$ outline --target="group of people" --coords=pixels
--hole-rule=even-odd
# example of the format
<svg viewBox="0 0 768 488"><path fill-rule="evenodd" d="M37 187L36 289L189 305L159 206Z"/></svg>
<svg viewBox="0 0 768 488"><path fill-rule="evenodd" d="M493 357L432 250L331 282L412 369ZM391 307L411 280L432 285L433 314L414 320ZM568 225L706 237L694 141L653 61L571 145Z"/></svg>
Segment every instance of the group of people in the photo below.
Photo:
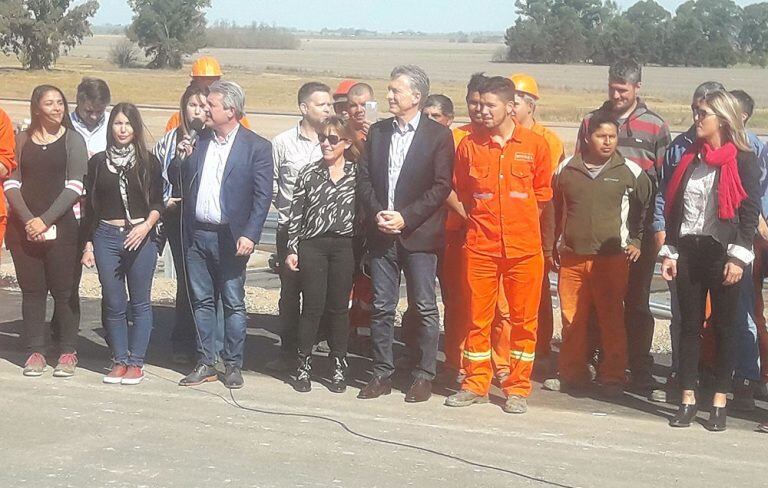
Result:
<svg viewBox="0 0 768 488"><path fill-rule="evenodd" d="M52 337L59 355L53 376L70 377L76 370L81 266L96 267L102 288L102 320L113 361L104 383L139 384L152 329L151 288L158 254L168 242L177 272L176 314L172 337L175 361L195 361L195 368L179 382L183 387L220 380L229 388L240 388L246 332L245 271L272 203L278 212L277 249L281 285L279 305L281 352L267 367L290 373L294 389L307 393L321 373L313 367L313 349L320 339L328 340L330 364L326 383L332 392L345 392L350 331L350 297L366 283L371 291L369 324L372 377L357 395L364 400L390 394L395 368L409 369L412 380L405 393L405 402L428 401L435 381L455 389L444 403L452 408L487 402L494 380L505 394L504 412L526 413L534 365L546 378L544 389L616 398L627 390L655 401L679 400L679 411L668 421L672 427L689 427L708 391L713 392L707 429L725 430L727 394L734 392L733 408L753 408L768 375L768 343L761 294L768 231L764 218L768 210L768 148L744 128L755 107L749 94L707 81L695 89L691 105L693 126L672 141L667 124L640 99L641 66L624 60L610 67L607 102L582 120L573 156L567 157L559 136L535 120L540 88L531 75L471 76L465 96L470 123L452 129L455 109L449 97L431 93L428 75L418 66L400 65L391 72L385 98L392 116L378 121L373 87L347 79L335 90L320 82L305 83L296 94L301 121L269 141L250 130L242 87L224 79L217 61L207 56L194 62L191 80L162 138L150 148L139 110L131 103L110 104L110 90L104 81L86 77L78 87L76 109L70 113L63 91L50 85L37 86L30 97L31 125L14 136L10 119L0 111L0 175L8 204L6 244L11 251L21 291L24 334L30 354L23 375L40 377L46 370ZM673 366L664 386L652 376L654 320L648 299L657 258L671 291ZM557 364L552 359L553 312L549 274L556 270L563 329ZM402 274L405 278L408 307L402 318L405 355L396 361L393 348ZM443 301L444 361L438 371L440 324L437 284ZM45 303L49 291L54 301L53 320L46 324ZM0 199L0 231L6 225L4 199Z"/></svg>

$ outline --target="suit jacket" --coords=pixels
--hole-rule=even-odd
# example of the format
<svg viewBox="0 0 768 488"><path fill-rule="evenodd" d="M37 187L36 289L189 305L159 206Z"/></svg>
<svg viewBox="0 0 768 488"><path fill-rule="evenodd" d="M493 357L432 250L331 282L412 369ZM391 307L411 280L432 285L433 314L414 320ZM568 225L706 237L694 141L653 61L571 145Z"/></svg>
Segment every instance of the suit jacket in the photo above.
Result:
<svg viewBox="0 0 768 488"><path fill-rule="evenodd" d="M403 164L394 195L394 210L400 212L405 222L405 227L400 235L391 235L380 232L376 224L376 215L387 208L389 180L388 176L389 154L394 118L385 119L370 127L365 150L359 166L357 189L357 195L365 210L368 246L373 248L390 245L397 238L407 250L426 252L441 249L444 244L444 226L445 214L444 203L451 191L454 156L454 144L452 134L449 129L426 117L422 116Z"/></svg>
<svg viewBox="0 0 768 488"><path fill-rule="evenodd" d="M224 170L220 195L222 216L227 221L234 241L244 236L255 243L259 242L272 197L272 178L273 168L271 143L253 132L240 127L236 135ZM168 173L171 183L180 187L180 192L173 192L182 195L182 210L183 232L186 245L190 246L192 242L192 232L196 226L195 214L201 175L208 147L214 135L209 131L204 131L201 135L192 154L185 160L175 158L171 163Z"/></svg>

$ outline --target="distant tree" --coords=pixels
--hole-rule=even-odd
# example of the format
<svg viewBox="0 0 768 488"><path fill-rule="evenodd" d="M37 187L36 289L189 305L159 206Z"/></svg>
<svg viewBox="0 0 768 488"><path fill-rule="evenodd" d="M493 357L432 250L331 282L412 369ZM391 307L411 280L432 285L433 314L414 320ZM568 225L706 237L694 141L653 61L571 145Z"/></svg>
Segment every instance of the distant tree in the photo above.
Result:
<svg viewBox="0 0 768 488"><path fill-rule="evenodd" d="M742 9L731 0L689 0L678 7L672 27L669 44L666 50L669 64L680 64L700 66L728 67L738 62L738 37L742 24ZM681 59L682 53L687 53L689 59Z"/></svg>
<svg viewBox="0 0 768 488"><path fill-rule="evenodd" d="M92 35L90 20L99 8L98 1L90 0L71 8L72 0L0 0L0 49L7 54L15 54L25 69L51 69L61 54L81 43L84 37Z"/></svg>
<svg viewBox="0 0 768 488"><path fill-rule="evenodd" d="M133 20L127 32L129 39L137 43L151 60L148 66L152 68L181 68L183 55L193 54L205 45L205 33L206 23L204 9L210 7L210 0L127 0L134 12Z"/></svg>
<svg viewBox="0 0 768 488"><path fill-rule="evenodd" d="M621 16L637 29L634 37L636 46L636 54L635 59L642 64L663 64L663 47L669 37L671 13L653 0L642 0L633 5Z"/></svg>
<svg viewBox="0 0 768 488"><path fill-rule="evenodd" d="M743 11L743 24L740 32L738 38L739 45L745 61L765 67L768 66L768 3L765 2L746 6Z"/></svg>

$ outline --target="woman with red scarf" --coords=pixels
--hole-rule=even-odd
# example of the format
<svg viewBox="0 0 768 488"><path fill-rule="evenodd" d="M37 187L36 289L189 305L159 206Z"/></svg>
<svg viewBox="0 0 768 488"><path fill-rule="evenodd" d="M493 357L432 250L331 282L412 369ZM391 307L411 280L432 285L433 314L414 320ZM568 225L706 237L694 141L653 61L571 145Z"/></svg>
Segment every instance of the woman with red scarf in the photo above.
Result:
<svg viewBox="0 0 768 488"><path fill-rule="evenodd" d="M705 317L705 300L708 292L711 296L713 328L718 339L715 366L715 392L706 428L712 431L723 431L726 427L726 395L730 390L735 365L738 337L735 318L743 269L754 260L752 245L758 221L760 191L759 186L760 170L746 137L738 101L727 92L719 91L707 95L694 114L697 140L684 154L666 189L666 242L660 253L663 258L662 275L667 281L676 278L681 313L680 368L679 374L682 390L682 400L678 412L669 422L671 427L689 427L698 411L695 389L697 383L701 330Z"/></svg>

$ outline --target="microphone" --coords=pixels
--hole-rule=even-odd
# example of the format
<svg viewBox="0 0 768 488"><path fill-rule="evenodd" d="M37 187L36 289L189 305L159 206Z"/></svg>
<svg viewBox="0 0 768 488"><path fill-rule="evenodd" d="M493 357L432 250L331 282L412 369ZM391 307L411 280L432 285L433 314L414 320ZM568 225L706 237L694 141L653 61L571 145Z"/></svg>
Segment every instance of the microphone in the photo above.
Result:
<svg viewBox="0 0 768 488"><path fill-rule="evenodd" d="M200 132L204 129L204 122L199 119L194 119L189 125L189 132L188 134L190 138L190 144L194 147L196 144L199 137Z"/></svg>

